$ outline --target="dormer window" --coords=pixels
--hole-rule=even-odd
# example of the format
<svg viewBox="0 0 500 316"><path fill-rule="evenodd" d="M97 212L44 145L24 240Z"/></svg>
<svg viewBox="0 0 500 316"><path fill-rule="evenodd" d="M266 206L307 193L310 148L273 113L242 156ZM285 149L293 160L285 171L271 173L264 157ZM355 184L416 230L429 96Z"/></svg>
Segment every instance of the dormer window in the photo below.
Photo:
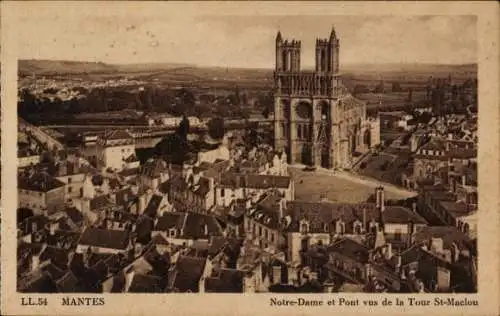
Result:
<svg viewBox="0 0 500 316"><path fill-rule="evenodd" d="M336 230L336 232L339 234L345 234L345 223L341 221L338 221L336 227L337 225Z"/></svg>
<svg viewBox="0 0 500 316"><path fill-rule="evenodd" d="M361 222L357 221L355 222L354 222L353 226L353 230L355 234L361 234L362 232L362 226Z"/></svg>
<svg viewBox="0 0 500 316"><path fill-rule="evenodd" d="M305 234L307 234L309 231L309 225L305 222L301 222L300 227L300 233Z"/></svg>
<svg viewBox="0 0 500 316"><path fill-rule="evenodd" d="M173 228L169 230L169 237L176 237L176 233L177 233L175 228Z"/></svg>

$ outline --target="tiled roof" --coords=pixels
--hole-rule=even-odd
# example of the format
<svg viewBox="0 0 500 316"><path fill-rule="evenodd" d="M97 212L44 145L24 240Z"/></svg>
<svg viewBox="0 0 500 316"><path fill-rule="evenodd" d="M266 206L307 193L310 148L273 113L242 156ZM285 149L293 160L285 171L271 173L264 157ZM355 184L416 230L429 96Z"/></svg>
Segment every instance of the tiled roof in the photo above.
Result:
<svg viewBox="0 0 500 316"><path fill-rule="evenodd" d="M198 182L194 187L194 193L199 196L201 197L205 197L210 191L210 180L204 177L200 177L199 181Z"/></svg>
<svg viewBox="0 0 500 316"><path fill-rule="evenodd" d="M189 291L194 292L198 292L199 288L199 282L202 276L205 266L206 262L206 258L200 258L184 256L180 256L178 259L169 279L169 287L177 290L181 292L185 292Z"/></svg>
<svg viewBox="0 0 500 316"><path fill-rule="evenodd" d="M182 229L185 218L187 215L187 213L171 213L165 212L163 216L159 218L154 228L155 231L167 231L172 228L181 229Z"/></svg>
<svg viewBox="0 0 500 316"><path fill-rule="evenodd" d="M63 269L67 268L69 261L70 251L63 249L50 246L47 246L40 254L40 260L41 262L49 260L60 268Z"/></svg>
<svg viewBox="0 0 500 316"><path fill-rule="evenodd" d="M162 183L158 186L158 190L163 194L168 194L170 189L170 181L168 180Z"/></svg>
<svg viewBox="0 0 500 316"><path fill-rule="evenodd" d="M145 210L144 209L144 214L150 217L151 218L155 218L159 207L163 199L163 196L157 195L153 195L150 200Z"/></svg>
<svg viewBox="0 0 500 316"><path fill-rule="evenodd" d="M68 207L62 211L67 214L67 216L71 219L73 223L78 224L83 222L84 218L82 213L77 208L73 207Z"/></svg>
<svg viewBox="0 0 500 316"><path fill-rule="evenodd" d="M106 207L107 206L113 205L113 203L112 203L107 195L100 195L102 196L98 196L90 200L90 208L91 210L95 210Z"/></svg>
<svg viewBox="0 0 500 316"><path fill-rule="evenodd" d="M163 289L160 286L161 280L159 277L143 274L135 273L128 289L128 293L161 293Z"/></svg>
<svg viewBox="0 0 500 316"><path fill-rule="evenodd" d="M456 148L458 149L453 149L448 152L448 156L454 159L470 159L477 158L477 150L475 149L464 149Z"/></svg>
<svg viewBox="0 0 500 316"><path fill-rule="evenodd" d="M119 172L118 174L123 177L128 177L136 175L140 174L139 173L139 168L127 168L129 169L124 169Z"/></svg>
<svg viewBox="0 0 500 316"><path fill-rule="evenodd" d="M151 240L151 241L153 244L162 245L167 245L170 243L160 234L156 234Z"/></svg>
<svg viewBox="0 0 500 316"><path fill-rule="evenodd" d="M37 172L30 176L24 175L20 175L18 178L18 189L41 192L47 192L64 186L65 184L57 179L51 176L45 172Z"/></svg>
<svg viewBox="0 0 500 316"><path fill-rule="evenodd" d="M447 201L439 201L440 205L452 216L456 218L468 215L474 212L477 209L469 207L466 203L461 202Z"/></svg>
<svg viewBox="0 0 500 316"><path fill-rule="evenodd" d="M231 293L243 293L243 280L245 275L244 271L233 269L220 269L213 272L212 275L205 280L205 288L206 292Z"/></svg>
<svg viewBox="0 0 500 316"><path fill-rule="evenodd" d="M161 172L166 171L167 171L167 167L165 162L162 160L157 159L155 160L149 161L144 164L140 167L140 170L141 174L147 176L151 178L159 178L161 174Z"/></svg>
<svg viewBox="0 0 500 316"><path fill-rule="evenodd" d="M56 283L58 288L59 292L64 293L71 293L69 292L76 293L85 292L85 288L84 288L79 280L71 271L67 271L65 275L58 279Z"/></svg>
<svg viewBox="0 0 500 316"><path fill-rule="evenodd" d="M451 249L454 242L456 244L459 250L470 250L472 246L472 240L466 235L453 226L424 226L418 228L415 234L414 239L415 243L419 243L426 242L432 238L441 238L443 241L443 249Z"/></svg>
<svg viewBox="0 0 500 316"><path fill-rule="evenodd" d="M123 188L115 193L116 203L118 205L122 205L125 207L129 206L129 205L137 200L137 196L133 194L131 188Z"/></svg>
<svg viewBox="0 0 500 316"><path fill-rule="evenodd" d="M365 246L349 238L344 238L339 241L327 247L327 252L335 252L341 254L361 263L367 263L369 259L369 249Z"/></svg>
<svg viewBox="0 0 500 316"><path fill-rule="evenodd" d="M224 187L237 188L243 187L250 188L262 189L277 188L287 188L290 186L291 178L286 176L259 175L255 174L249 174L229 173L230 172L222 174L221 178L220 185Z"/></svg>
<svg viewBox="0 0 500 316"><path fill-rule="evenodd" d="M210 236L222 236L222 230L215 217L207 215L196 213L188 213L188 216L185 222L183 229L183 234L185 238L193 239L200 238L207 238ZM206 225L207 230L205 233L205 226Z"/></svg>
<svg viewBox="0 0 500 316"><path fill-rule="evenodd" d="M106 140L116 140L129 139L133 139L133 138L130 133L124 130L112 130L112 131L105 132L107 133L102 137Z"/></svg>
<svg viewBox="0 0 500 316"><path fill-rule="evenodd" d="M84 245L88 245L93 247L97 247L114 249L125 250L128 245L129 241L129 235L127 231L116 230L112 230L96 228L87 228L83 233L79 242L79 244Z"/></svg>
<svg viewBox="0 0 500 316"><path fill-rule="evenodd" d="M159 218L154 230L157 231L167 231L173 228L177 229L178 233L182 232L181 238L196 239L200 238L207 239L211 236L222 236L222 230L215 217L207 215L189 212L183 212L181 213L164 213L162 217ZM208 230L205 232L205 228Z"/></svg>
<svg viewBox="0 0 500 316"><path fill-rule="evenodd" d="M325 224L330 225L341 219L346 225L346 232L350 232L352 224L357 220L362 221L364 212L365 214L367 223L372 220L379 221L381 217L381 213L374 203L345 204L341 203L317 202L293 201L287 203L286 215L290 215L292 220L291 224L287 230L298 231L298 223L303 217L309 220L311 232L325 232L324 228ZM412 221L416 224L425 224L426 222L421 216L406 208L398 206L386 206L382 216L383 223L402 224L408 223Z"/></svg>

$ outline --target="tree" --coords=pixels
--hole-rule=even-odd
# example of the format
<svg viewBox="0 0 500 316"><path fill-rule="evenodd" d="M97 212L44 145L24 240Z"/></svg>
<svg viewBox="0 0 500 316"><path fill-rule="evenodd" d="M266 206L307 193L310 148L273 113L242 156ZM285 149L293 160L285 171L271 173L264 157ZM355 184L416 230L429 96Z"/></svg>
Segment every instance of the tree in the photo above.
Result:
<svg viewBox="0 0 500 316"><path fill-rule="evenodd" d="M254 122L255 123L247 123L245 127L245 134L244 138L245 144L249 146L251 148L255 147L262 142L259 136L258 131L258 123Z"/></svg>
<svg viewBox="0 0 500 316"><path fill-rule="evenodd" d="M212 118L207 124L208 130L208 135L214 139L222 139L225 133L224 125L224 121L223 118L219 117L214 117L216 118Z"/></svg>
<svg viewBox="0 0 500 316"><path fill-rule="evenodd" d="M411 86L408 90L408 102L412 102L413 87L412 89Z"/></svg>
<svg viewBox="0 0 500 316"><path fill-rule="evenodd" d="M392 84L391 91L394 92L401 92L402 90L402 89L399 82L393 82Z"/></svg>
<svg viewBox="0 0 500 316"><path fill-rule="evenodd" d="M179 126L177 130L177 134L185 141L187 141L187 136L189 133L190 125L189 120L184 114L183 118L179 124Z"/></svg>
<svg viewBox="0 0 500 316"><path fill-rule="evenodd" d="M177 92L177 96L180 100L185 109L193 106L195 103L196 98L195 97L194 93L190 90L186 88L182 88Z"/></svg>

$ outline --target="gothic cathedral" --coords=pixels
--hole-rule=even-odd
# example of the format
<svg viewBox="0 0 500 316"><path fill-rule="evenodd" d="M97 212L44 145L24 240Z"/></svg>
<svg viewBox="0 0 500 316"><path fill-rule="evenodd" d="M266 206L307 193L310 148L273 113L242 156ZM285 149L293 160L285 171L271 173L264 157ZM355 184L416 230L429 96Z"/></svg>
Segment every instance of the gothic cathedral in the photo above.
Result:
<svg viewBox="0 0 500 316"><path fill-rule="evenodd" d="M366 119L366 104L356 99L350 95L342 84L339 68L339 54L340 42L333 27L329 39L316 39L315 71L301 71L300 61L301 53L301 41L284 41L279 31L276 38L276 66L274 74L275 87L274 106L275 120L275 149L286 153L290 163L336 169L350 169L355 162L355 157L369 150L380 142L378 119Z"/></svg>

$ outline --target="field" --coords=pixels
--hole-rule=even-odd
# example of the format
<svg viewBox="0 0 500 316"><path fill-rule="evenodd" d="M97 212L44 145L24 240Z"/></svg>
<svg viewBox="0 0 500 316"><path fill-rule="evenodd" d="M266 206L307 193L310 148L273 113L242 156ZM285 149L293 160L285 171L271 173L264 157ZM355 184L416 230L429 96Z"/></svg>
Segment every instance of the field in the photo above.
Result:
<svg viewBox="0 0 500 316"><path fill-rule="evenodd" d="M344 179L339 178L331 175L321 174L294 169L290 171L295 184L295 199L314 202L320 201L323 196L332 202L352 203L365 202L374 192L374 188L366 185ZM392 193L393 192L386 192L386 199L398 199L402 197Z"/></svg>

